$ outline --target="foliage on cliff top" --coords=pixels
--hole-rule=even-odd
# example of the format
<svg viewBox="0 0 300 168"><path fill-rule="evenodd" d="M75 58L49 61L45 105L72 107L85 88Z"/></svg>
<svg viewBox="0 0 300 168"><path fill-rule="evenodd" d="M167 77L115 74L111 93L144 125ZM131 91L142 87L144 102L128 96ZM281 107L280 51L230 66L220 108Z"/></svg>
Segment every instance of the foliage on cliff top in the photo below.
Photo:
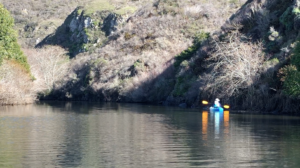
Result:
<svg viewBox="0 0 300 168"><path fill-rule="evenodd" d="M114 9L114 6L107 0L94 0L88 3L84 6L83 10L85 10L85 15L90 15L97 11L102 11L106 10L110 11ZM80 13L81 13L81 11L77 11Z"/></svg>
<svg viewBox="0 0 300 168"><path fill-rule="evenodd" d="M137 1L131 0L127 1L117 0L93 0L88 2L84 5L82 10L85 10L85 15L90 15L97 11L109 11L114 12L121 15L126 14L132 14L145 2L151 3L151 1L147 1L141 0ZM79 13L82 11L78 11Z"/></svg>

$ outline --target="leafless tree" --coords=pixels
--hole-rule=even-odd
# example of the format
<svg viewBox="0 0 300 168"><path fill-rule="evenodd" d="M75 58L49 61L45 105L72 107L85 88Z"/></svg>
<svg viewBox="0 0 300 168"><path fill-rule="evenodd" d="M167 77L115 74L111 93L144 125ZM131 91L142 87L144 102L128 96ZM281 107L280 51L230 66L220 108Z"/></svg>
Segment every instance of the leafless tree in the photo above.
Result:
<svg viewBox="0 0 300 168"><path fill-rule="evenodd" d="M225 38L227 40L214 40L214 45L215 51L212 56L207 59L208 63L208 67L212 69L212 74L208 80L207 79L208 84L206 88L211 94L215 95L224 96L225 95L229 97L237 93L242 89L249 87L257 81L259 77L259 71L264 59L264 56L262 52L262 43L254 43L254 44L237 32L233 32Z"/></svg>
<svg viewBox="0 0 300 168"><path fill-rule="evenodd" d="M33 74L37 79L35 83L36 83L36 89L37 91L46 90L51 91L54 85L58 82L64 77L67 72L69 63L69 59L66 55L66 51L60 47L56 46L47 46L47 47L39 49L34 50L28 53L27 53L29 64L30 62L32 72Z"/></svg>

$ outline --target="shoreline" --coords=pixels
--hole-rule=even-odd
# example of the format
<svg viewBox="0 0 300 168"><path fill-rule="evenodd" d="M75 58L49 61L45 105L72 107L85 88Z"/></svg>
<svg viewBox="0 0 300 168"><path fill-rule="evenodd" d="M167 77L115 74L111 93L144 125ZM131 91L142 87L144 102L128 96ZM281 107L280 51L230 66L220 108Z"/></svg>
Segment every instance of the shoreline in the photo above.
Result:
<svg viewBox="0 0 300 168"><path fill-rule="evenodd" d="M107 103L126 104L133 104L146 105L150 105L162 107L169 107L185 109L196 109L200 111L198 112L208 111L209 113L209 109L210 108L201 106L197 107L184 107L186 108L181 107L178 105L166 105L158 103L152 103L132 102L119 102L99 101L91 101L73 100L38 100L30 103L10 104L0 104L0 106L4 107L5 106L25 106L34 104L45 103L57 102L62 103L86 103ZM290 116L300 116L300 113L292 113L294 112L286 113L282 113L278 111L267 112L248 110L250 111L244 110L238 110L224 109L224 111L228 111L232 114L244 114L248 115L249 114L267 115Z"/></svg>

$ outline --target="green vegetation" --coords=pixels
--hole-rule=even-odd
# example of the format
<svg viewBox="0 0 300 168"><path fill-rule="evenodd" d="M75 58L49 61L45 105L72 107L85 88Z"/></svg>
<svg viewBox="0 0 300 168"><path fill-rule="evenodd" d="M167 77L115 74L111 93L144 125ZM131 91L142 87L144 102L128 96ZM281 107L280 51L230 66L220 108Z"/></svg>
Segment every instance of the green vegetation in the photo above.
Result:
<svg viewBox="0 0 300 168"><path fill-rule="evenodd" d="M194 78L192 76L188 75L189 76L183 76L177 77L176 82L174 89L172 93L173 96L178 97L184 96L190 88L193 82L195 82Z"/></svg>
<svg viewBox="0 0 300 168"><path fill-rule="evenodd" d="M297 69L300 70L300 41L298 41L294 50L291 60L291 64L296 66Z"/></svg>
<svg viewBox="0 0 300 168"><path fill-rule="evenodd" d="M134 62L133 66L135 67L139 67L141 63L138 59L136 62Z"/></svg>
<svg viewBox="0 0 300 168"><path fill-rule="evenodd" d="M281 78L284 83L283 87L284 89L284 93L290 96L299 96L300 94L300 74L296 67L297 66L292 65L288 65L280 69L279 73L283 74L285 76Z"/></svg>
<svg viewBox="0 0 300 168"><path fill-rule="evenodd" d="M186 60L185 60L179 65L183 67L188 67L189 66L189 62Z"/></svg>
<svg viewBox="0 0 300 168"><path fill-rule="evenodd" d="M285 12L281 15L279 19L280 23L284 25L286 29L286 31L288 31L292 30L293 26L293 22L294 16L293 11L293 7L288 7Z"/></svg>
<svg viewBox="0 0 300 168"><path fill-rule="evenodd" d="M189 87L189 85L184 82L188 79L186 79L183 77L178 77L176 81L176 83L175 87L173 91L173 96L183 96L185 92L186 93L188 91Z"/></svg>
<svg viewBox="0 0 300 168"><path fill-rule="evenodd" d="M176 56L176 60L174 64L175 67L179 67L183 61L190 59L196 52L200 47L203 42L207 40L210 36L210 34L209 33L201 32L198 35L197 33L195 37L194 38L193 45Z"/></svg>
<svg viewBox="0 0 300 168"><path fill-rule="evenodd" d="M177 15L179 12L179 1L177 0L160 0L162 1L158 1L160 8L161 8L158 13L161 15L171 14L172 15Z"/></svg>
<svg viewBox="0 0 300 168"><path fill-rule="evenodd" d="M300 9L298 8L294 8L292 12L297 15L300 14Z"/></svg>
<svg viewBox="0 0 300 168"><path fill-rule="evenodd" d="M102 11L114 11L114 13L121 15L126 14L130 14L134 13L137 9L137 7L133 6L127 6L121 7L121 8L116 10L116 9L115 5L111 2L107 0L94 0L86 4L83 9L80 9L77 11L79 15L83 11L84 11L84 15L87 16L89 16L97 11L101 12Z"/></svg>
<svg viewBox="0 0 300 168"><path fill-rule="evenodd" d="M103 11L107 10L110 11L114 10L115 7L112 5L111 5L109 1L105 0L93 0L93 1L87 4L84 8L84 15L87 16L91 15L92 14L97 11Z"/></svg>
<svg viewBox="0 0 300 168"><path fill-rule="evenodd" d="M116 14L122 15L126 14L130 14L134 13L137 9L136 7L126 6L122 8L115 11Z"/></svg>
<svg viewBox="0 0 300 168"><path fill-rule="evenodd" d="M125 32L124 37L124 38L126 41L134 37L135 35L136 34L131 34L127 32Z"/></svg>
<svg viewBox="0 0 300 168"><path fill-rule="evenodd" d="M21 64L24 69L29 73L30 73L30 68L28 62L27 64L27 59L24 55L20 48L19 44L17 42L17 34L13 28L14 24L14 20L10 15L10 13L6 10L2 4L0 4L0 63L5 59L11 59L15 60L20 64Z"/></svg>
<svg viewBox="0 0 300 168"><path fill-rule="evenodd" d="M108 61L103 58L99 58L97 59L93 62L95 66L96 65L100 65L98 64L104 65L108 63Z"/></svg>
<svg viewBox="0 0 300 168"><path fill-rule="evenodd" d="M270 102L269 97L280 97L273 101L280 102L282 90L281 85L287 95L300 95L299 83L299 60L297 47L292 57L290 57L294 41L299 34L297 31L300 26L300 9L290 1L248 1L241 9L237 11L242 2L235 0L222 1L192 0L187 1L171 0L157 0L153 1L139 0L122 1L118 0L101 0L63 1L67 4L64 8L60 0L42 1L30 2L25 11L12 9L15 18L18 18L19 31L23 39L30 40L31 47L35 45L35 40L39 38L50 45L59 45L68 50L72 56L76 56L69 68L69 75L64 76L64 80L55 88L63 88L48 95L64 99L70 92L74 97L82 97L95 96L101 100L114 101L123 101L162 102L166 101L183 102L197 105L196 100L207 95L216 96L221 89L224 94L219 96L231 96L229 101L242 103L251 101L261 97L264 102ZM284 75L283 87L275 76L278 71L278 66L287 65L279 71ZM14 5L5 0L8 7L12 8ZM83 15L76 21L73 16ZM77 7L79 8L71 14L65 11L72 11ZM247 96L253 91L253 98ZM30 20L21 21L25 18L34 18ZM182 46L190 46L183 51ZM244 15L250 12L252 17ZM86 91L91 91L90 95L86 95ZM225 21L232 15L229 22ZM50 10L44 12L45 7ZM68 27L73 19L73 24ZM88 21L84 25L82 21ZM0 45L3 51L4 45ZM50 31L54 35L49 35Z"/></svg>
<svg viewBox="0 0 300 168"><path fill-rule="evenodd" d="M274 66L278 64L279 62L278 58L274 58L269 60L265 62L264 61L264 66Z"/></svg>
<svg viewBox="0 0 300 168"><path fill-rule="evenodd" d="M292 96L296 96L296 97L300 95L300 42L298 41L294 50L291 60L291 64L286 66L281 69L280 70L279 72L282 76L281 80L284 82L283 86L285 94Z"/></svg>
<svg viewBox="0 0 300 168"><path fill-rule="evenodd" d="M233 4L238 5L240 3L239 0L230 0L229 2Z"/></svg>

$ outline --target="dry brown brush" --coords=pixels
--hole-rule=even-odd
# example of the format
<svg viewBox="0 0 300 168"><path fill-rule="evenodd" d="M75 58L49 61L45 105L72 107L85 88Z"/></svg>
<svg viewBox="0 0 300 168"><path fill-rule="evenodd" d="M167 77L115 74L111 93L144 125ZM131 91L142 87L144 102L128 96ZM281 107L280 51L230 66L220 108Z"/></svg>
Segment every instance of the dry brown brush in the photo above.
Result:
<svg viewBox="0 0 300 168"><path fill-rule="evenodd" d="M4 60L3 64L0 67L0 105L4 105L27 104L32 103L37 99L37 94L41 93L46 94L50 92L61 81L68 71L69 65L69 60L64 49L56 46L49 46L44 48L38 49L25 49L24 52L28 59L33 77L30 77L25 69L19 64L13 60Z"/></svg>
<svg viewBox="0 0 300 168"><path fill-rule="evenodd" d="M52 94L59 94L59 97L65 97L75 99L87 100L97 96L100 100L113 101L124 101L143 102L150 101L152 102L165 100L174 88L176 81L176 75L177 69L173 66L174 62L174 57L192 45L193 37L201 32L210 32L218 29L219 27L231 13L238 9L231 7L229 1L222 2L198 0L185 1L159 0L154 3L150 2L131 16L124 16L127 21L120 25L117 31L110 35L107 42L95 50L77 55L71 62L71 69L66 76L63 84ZM114 3L118 1L110 1ZM222 7L223 10L218 10Z"/></svg>
<svg viewBox="0 0 300 168"><path fill-rule="evenodd" d="M24 68L19 65L16 61L8 60L4 60L3 64L0 67L0 105L7 105L22 104L26 104L31 103L35 101L35 94L33 91L33 84L32 80Z"/></svg>
<svg viewBox="0 0 300 168"><path fill-rule="evenodd" d="M213 42L215 50L212 55L206 60L208 68L212 68L210 74L207 80L207 84L204 90L206 90L209 94L214 95L221 97L230 97L236 95L245 89L251 86L257 82L260 76L260 68L263 63L264 59L262 44L260 42L256 43L251 42L251 41L237 32L232 32L225 37L226 40L213 39Z"/></svg>

